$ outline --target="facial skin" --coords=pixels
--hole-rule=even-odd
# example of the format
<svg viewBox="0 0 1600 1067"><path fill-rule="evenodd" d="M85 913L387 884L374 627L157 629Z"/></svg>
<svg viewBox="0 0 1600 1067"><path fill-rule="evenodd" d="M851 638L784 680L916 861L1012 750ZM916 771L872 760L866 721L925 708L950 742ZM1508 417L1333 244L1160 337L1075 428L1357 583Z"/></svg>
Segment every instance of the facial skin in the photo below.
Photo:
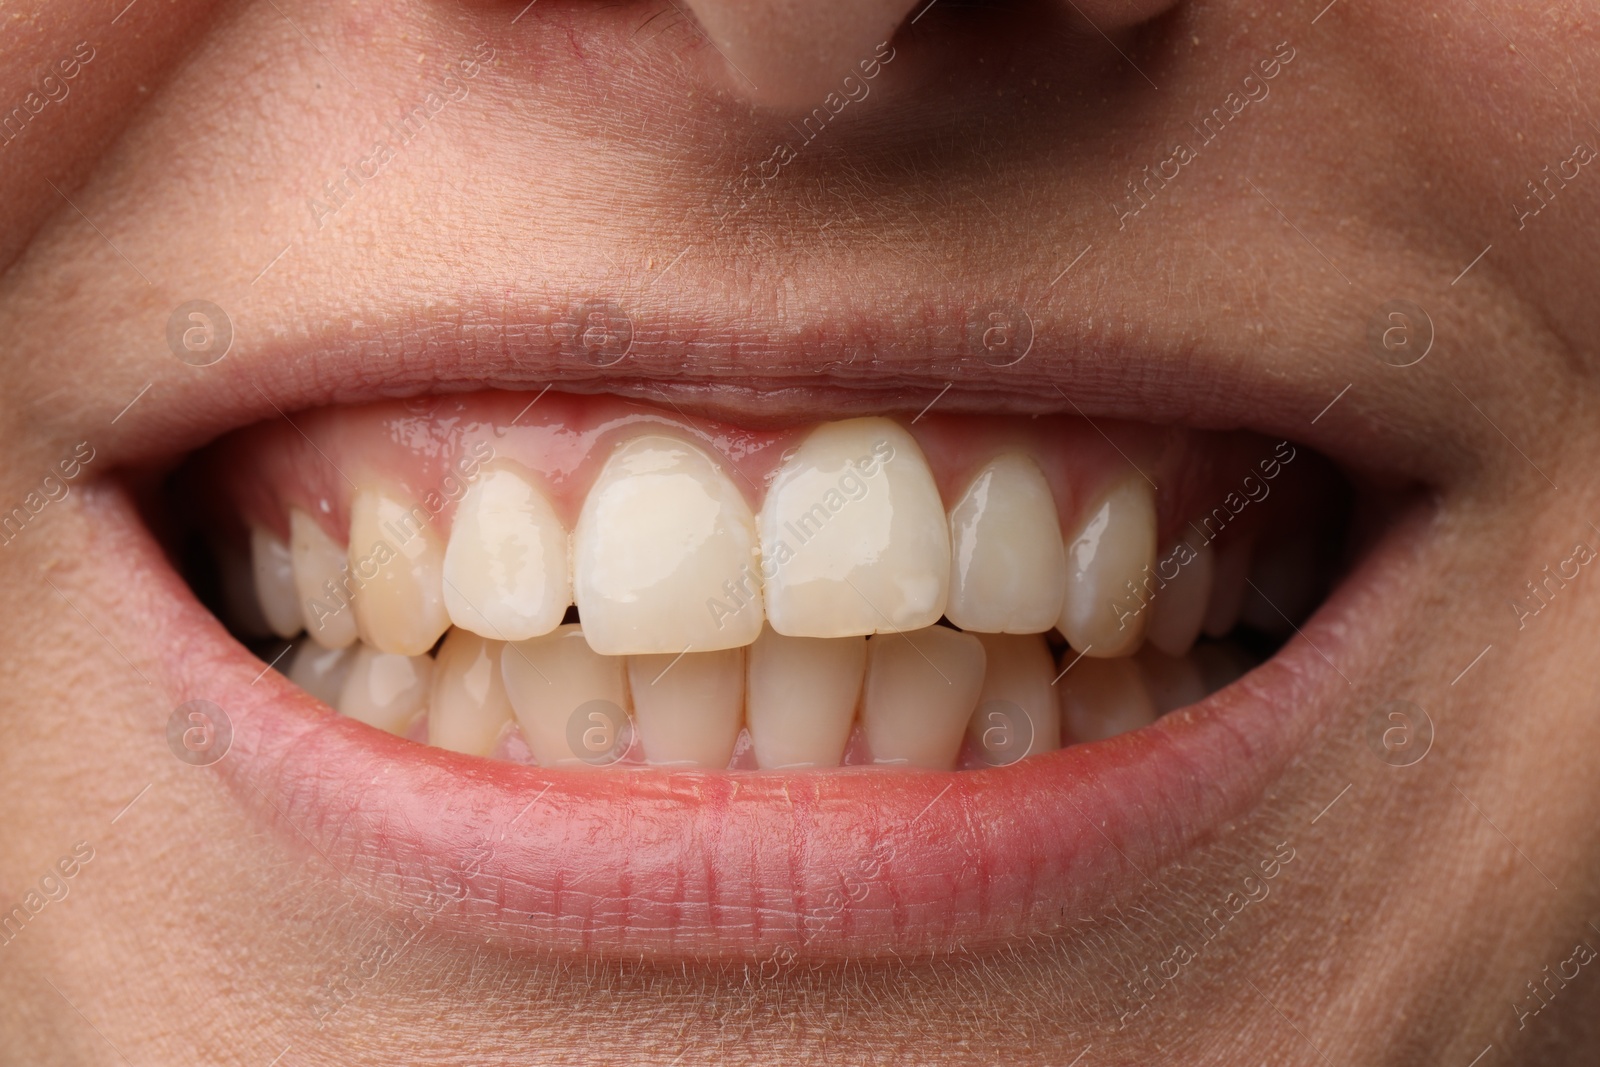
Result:
<svg viewBox="0 0 1600 1067"><path fill-rule="evenodd" d="M1541 571L1600 541L1593 339L1600 334L1600 158L1542 202L1527 187L1599 144L1600 5L1339 3L1183 2L1164 12L1089 9L1117 46L1055 3L935 7L894 41L894 56L813 142L802 145L785 109L831 81L778 46L780 12L757 3L694 6L708 26L724 26L741 77L674 4L466 3L216 5L148 0L127 10L58 3L8 29L0 51L0 107L50 97L0 153L0 504L57 496L0 555L0 589L12 615L0 641L1 904L35 890L50 901L0 953L0 1039L18 1063L103 1063L682 1062L1325 1063L1593 1063L1598 964L1536 1001L1529 989L1600 941L1600 724L1593 667L1600 587L1586 566L1535 615L1511 607ZM915 411L953 380L947 410L1067 410L1045 383L1064 383L1087 414L1279 434L1426 496L1396 611L1366 621L1349 693L1245 818L1053 941L896 965L805 963L771 976L741 964L648 964L538 959L399 922L373 889L297 837L292 819L173 759L164 734L171 708L151 606L118 565L122 498L112 473L162 467L232 426L358 396L329 367L359 365L388 392L544 382L514 359L518 333L595 299L629 310L637 345L627 364L569 374L564 388L651 391L671 373L675 397L778 419L824 401L832 411ZM874 344L887 325L954 324L993 301L1026 309L1037 334L1030 359L1002 373L961 363L942 339ZM165 338L172 309L196 298L225 308L235 335L226 360L204 369L175 360ZM1393 299L1426 308L1435 338L1426 359L1403 369L1376 359L1368 324ZM1367 743L1377 709L1401 699L1426 709L1434 741L1419 763L1391 767ZM1254 98L1141 204L1127 190L1233 93ZM1169 964L1185 930L1235 891L1257 895L1191 963ZM417 105L433 111L422 134L375 155L389 123ZM315 999L343 974L350 997L331 1022L318 1026ZM37 88L85 40L94 54L65 85ZM419 359L431 337L467 340L447 369ZM94 455L62 494L58 466L82 441ZM796 143L764 190L740 178ZM94 854L70 878L56 863L82 841ZM1165 976L1147 998L1127 992L1148 968ZM749 386L790 388L755 406Z"/></svg>

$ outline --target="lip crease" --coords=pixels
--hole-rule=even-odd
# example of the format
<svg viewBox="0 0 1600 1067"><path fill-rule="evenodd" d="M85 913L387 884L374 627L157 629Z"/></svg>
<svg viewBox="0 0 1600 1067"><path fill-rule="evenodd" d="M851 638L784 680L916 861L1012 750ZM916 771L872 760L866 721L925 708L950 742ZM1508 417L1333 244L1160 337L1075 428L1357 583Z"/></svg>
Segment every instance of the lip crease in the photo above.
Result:
<svg viewBox="0 0 1600 1067"><path fill-rule="evenodd" d="M525 952L664 959L899 956L973 950L1052 933L1078 912L1135 889L1256 805L1317 724L1332 716L1352 677L1383 650L1380 621L1397 602L1422 529L1415 511L1397 520L1289 643L1273 659L1214 695L1132 734L1064 749L1002 768L943 773L846 769L753 775L659 769L593 774L490 761L415 745L338 716L261 664L197 600L166 560L124 491L112 484L94 496L102 556L143 609L141 651L174 703L205 698L224 708L233 722L233 748L214 768L242 806L296 849L314 848L330 870L383 907L427 912L440 929Z"/></svg>

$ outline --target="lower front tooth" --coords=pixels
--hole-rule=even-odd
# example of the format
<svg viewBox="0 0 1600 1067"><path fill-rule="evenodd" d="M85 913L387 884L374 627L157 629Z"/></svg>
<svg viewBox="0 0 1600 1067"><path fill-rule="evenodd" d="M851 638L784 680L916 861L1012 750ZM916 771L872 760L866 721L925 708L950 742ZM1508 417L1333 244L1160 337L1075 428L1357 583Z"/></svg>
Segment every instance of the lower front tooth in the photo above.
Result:
<svg viewBox="0 0 1600 1067"><path fill-rule="evenodd" d="M1193 656L1172 656L1148 646L1136 657L1146 689L1157 714L1161 715L1198 702L1208 695L1198 662Z"/></svg>
<svg viewBox="0 0 1600 1067"><path fill-rule="evenodd" d="M603 656L593 651L578 624L567 624L542 637L505 645L501 655L501 670L506 692L528 747L540 766L601 767L617 761L627 743L629 699L623 657Z"/></svg>
<svg viewBox="0 0 1600 1067"><path fill-rule="evenodd" d="M1170 656L1181 656L1187 653L1199 635L1210 598L1213 576L1214 553L1208 544L1196 550L1181 542L1158 566L1158 574L1176 564L1178 573L1157 592L1148 609L1151 615L1146 634L1149 643Z"/></svg>
<svg viewBox="0 0 1600 1067"><path fill-rule="evenodd" d="M1145 604L1149 595L1143 585L1155 561L1156 512L1151 487L1140 476L1130 476L1115 487L1088 513L1067 544L1068 583L1058 628L1074 649L1089 656L1104 658L1131 654L1141 643L1149 614Z"/></svg>
<svg viewBox="0 0 1600 1067"><path fill-rule="evenodd" d="M291 547L294 581L305 628L312 639L325 648L338 649L352 644L357 636L354 608L350 602L352 589L348 582L348 552L333 540L311 516L297 508L290 511Z"/></svg>
<svg viewBox="0 0 1600 1067"><path fill-rule="evenodd" d="M502 643L485 639L470 631L455 628L450 631L437 654L429 704L428 745L467 754L485 756L489 754L513 716L501 674Z"/></svg>
<svg viewBox="0 0 1600 1067"><path fill-rule="evenodd" d="M1066 743L1099 741L1141 728L1157 720L1157 711L1141 679L1138 664L1130 658L1096 659L1085 656L1077 659L1058 682L1061 693L1063 738Z"/></svg>
<svg viewBox="0 0 1600 1067"><path fill-rule="evenodd" d="M725 768L730 761L737 738L743 707L744 683L744 649L738 648L717 651L628 656L628 675L636 722L647 761L653 764Z"/></svg>
<svg viewBox="0 0 1600 1067"><path fill-rule="evenodd" d="M294 654L287 672L287 678L308 693L329 706L337 706L340 693L354 663L356 650L349 648L327 649L306 638L301 641Z"/></svg>
<svg viewBox="0 0 1600 1067"><path fill-rule="evenodd" d="M337 706L341 714L402 737L416 718L425 712L434 666L433 660L425 655L410 656L381 652L366 645L358 645L349 672L339 694Z"/></svg>
<svg viewBox="0 0 1600 1067"><path fill-rule="evenodd" d="M953 769L983 684L986 658L983 644L975 636L936 626L909 633L876 635L867 641L868 661L862 706L863 728L874 762L906 765L934 769Z"/></svg>
<svg viewBox="0 0 1600 1067"><path fill-rule="evenodd" d="M442 595L443 548L427 511L388 493L370 489L358 491L352 501L348 564L359 588L354 602L357 627L364 642L383 651L406 655L427 653L451 624Z"/></svg>
<svg viewBox="0 0 1600 1067"><path fill-rule="evenodd" d="M768 627L748 650L746 714L757 765L764 769L841 765L860 696L866 661L866 638L858 637L830 639L783 636Z"/></svg>
<svg viewBox="0 0 1600 1067"><path fill-rule="evenodd" d="M986 655L984 682L968 731L969 737L984 762L993 766L1006 765L1028 756L1060 748L1060 716L1057 697L1051 683L1055 675L1054 661L1043 635L978 634Z"/></svg>
<svg viewBox="0 0 1600 1067"><path fill-rule="evenodd" d="M302 630L301 617L293 576L291 554L288 546L264 529L258 527L251 530L251 554L257 600L268 625L277 636L287 639L297 635Z"/></svg>

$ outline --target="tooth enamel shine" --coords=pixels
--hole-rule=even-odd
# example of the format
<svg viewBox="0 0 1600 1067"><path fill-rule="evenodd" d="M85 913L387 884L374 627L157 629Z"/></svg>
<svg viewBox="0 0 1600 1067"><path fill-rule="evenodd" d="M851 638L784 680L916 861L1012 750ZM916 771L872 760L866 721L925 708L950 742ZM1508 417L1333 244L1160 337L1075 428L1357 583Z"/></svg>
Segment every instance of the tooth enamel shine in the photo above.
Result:
<svg viewBox="0 0 1600 1067"><path fill-rule="evenodd" d="M1031 458L1013 453L997 457L979 472L950 513L951 571L949 600L945 613L951 622L965 631L1026 634L1048 631L1060 615L1066 583L1066 561L1055 499L1043 474Z"/></svg>
<svg viewBox="0 0 1600 1067"><path fill-rule="evenodd" d="M310 637L325 648L334 649L347 647L357 639L357 629L348 576L348 552L333 540L311 516L297 508L290 511L291 547L294 581L305 628Z"/></svg>
<svg viewBox="0 0 1600 1067"><path fill-rule="evenodd" d="M1093 657L1104 658L1132 654L1142 641L1149 614L1138 586L1154 563L1156 530L1155 503L1150 485L1135 473L1117 484L1085 516L1067 544L1068 583L1058 627L1073 649Z"/></svg>
<svg viewBox="0 0 1600 1067"><path fill-rule="evenodd" d="M571 600L567 534L548 498L529 481L510 469L497 468L485 472L467 490L456 510L444 557L443 590L445 605L454 624L485 637L506 641L524 640L550 632L560 625Z"/></svg>

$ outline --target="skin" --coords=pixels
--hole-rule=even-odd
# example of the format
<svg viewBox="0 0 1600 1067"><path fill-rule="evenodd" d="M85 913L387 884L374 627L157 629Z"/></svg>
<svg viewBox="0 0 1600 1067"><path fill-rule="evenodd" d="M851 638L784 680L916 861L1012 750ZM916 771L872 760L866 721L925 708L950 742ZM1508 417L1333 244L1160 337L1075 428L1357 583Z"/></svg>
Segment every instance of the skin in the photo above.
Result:
<svg viewBox="0 0 1600 1067"><path fill-rule="evenodd" d="M13 617L0 639L1 888L8 907L81 840L95 856L1 954L0 1035L18 1063L270 1063L434 1062L988 1062L1087 1063L1471 1063L1589 1064L1600 1046L1594 965L1519 1028L1526 985L1600 935L1600 724L1592 665L1600 592L1588 567L1520 628L1509 600L1580 541L1600 545L1594 366L1600 329L1600 178L1590 166L1519 229L1525 183L1599 138L1600 5L1481 1L1447 10L1383 0L1281 6L1247 1L1184 4L1115 38L1143 75L1052 5L933 9L860 105L784 171L781 184L719 225L716 193L786 133L674 6L541 3L511 26L521 4L204 4L147 0L121 17L64 3L9 23L0 51L0 103L9 108L82 39L97 55L0 155L0 504L21 500L77 441L92 441L97 459L0 557L0 589ZM835 376L857 388L834 406L914 410L952 378L951 411L1003 400L1037 408L1032 375L1073 373L1089 387L1181 364L1190 346L1218 370L1249 368L1251 392L1096 393L1095 412L1259 428L1313 443L1363 469L1424 487L1431 502L1401 610L1362 637L1387 649L1255 810L1142 890L1079 920L1080 933L1002 953L882 966L798 966L770 979L744 967L558 963L501 954L425 931L414 940L286 832L261 824L210 776L173 761L162 734L172 701L140 677L143 614L102 549L107 474L182 454L260 404L255 385L309 392L333 324L365 317L372 371L403 385L431 379L397 352L404 338L484 318L504 293L512 322L602 297L661 327L636 356L693 368L704 353L673 343L718 314L736 316L756 338L738 357L768 370L822 318L953 321L996 293L1028 309L1040 333L1033 361L989 380L966 367L902 390L922 352L895 349L841 360ZM498 59L331 218L308 206L399 112L422 100L453 61L487 39ZM1287 39L1297 56L1200 156L1124 226L1107 202ZM1283 843L1296 857L1145 1010L1120 992ZM165 348L168 314L194 297L228 309L237 346L215 369L186 367ZM1366 324L1392 298L1425 306L1437 332L1430 358L1403 370L1373 358ZM1372 710L1400 698L1426 708L1437 734L1420 763L1386 766L1365 742ZM316 991L382 943L406 945L325 1027L316 1025ZM734 23L771 14L749 3L711 13ZM1151 342L1132 376L1126 339ZM779 90L816 74L774 73Z"/></svg>

